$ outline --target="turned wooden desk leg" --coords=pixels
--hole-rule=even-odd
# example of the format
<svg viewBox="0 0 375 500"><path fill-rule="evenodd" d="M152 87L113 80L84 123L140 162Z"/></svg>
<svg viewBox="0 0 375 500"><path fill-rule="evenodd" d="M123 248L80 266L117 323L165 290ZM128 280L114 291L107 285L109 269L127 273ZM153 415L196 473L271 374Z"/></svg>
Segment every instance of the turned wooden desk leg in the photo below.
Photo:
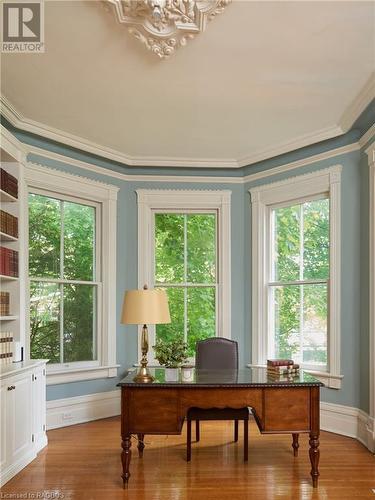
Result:
<svg viewBox="0 0 375 500"><path fill-rule="evenodd" d="M123 435L122 446L122 452L121 456L123 471L122 477L123 481L123 484L124 488L127 487L130 476L129 467L130 467L131 453L131 436L132 435L128 434L124 436Z"/></svg>
<svg viewBox="0 0 375 500"><path fill-rule="evenodd" d="M190 462L191 458L191 421L189 418L187 421L187 462Z"/></svg>
<svg viewBox="0 0 375 500"><path fill-rule="evenodd" d="M200 421L198 420L196 420L196 442L199 442L200 440Z"/></svg>
<svg viewBox="0 0 375 500"><path fill-rule="evenodd" d="M144 434L138 434L138 444L137 449L138 447L138 452L139 458L142 458L143 456L143 451L145 447L144 440Z"/></svg>
<svg viewBox="0 0 375 500"><path fill-rule="evenodd" d="M311 465L311 473L313 485L315 489L318 485L318 481L319 473L318 468L320 452L319 449L319 434L311 432L310 434L310 438L309 442L310 446L309 453Z"/></svg>
<svg viewBox="0 0 375 500"><path fill-rule="evenodd" d="M299 442L299 434L294 433L292 434L293 440L292 444L294 456L296 457L298 456Z"/></svg>
<svg viewBox="0 0 375 500"><path fill-rule="evenodd" d="M238 422L237 418L234 422L234 441L237 442L238 440Z"/></svg>

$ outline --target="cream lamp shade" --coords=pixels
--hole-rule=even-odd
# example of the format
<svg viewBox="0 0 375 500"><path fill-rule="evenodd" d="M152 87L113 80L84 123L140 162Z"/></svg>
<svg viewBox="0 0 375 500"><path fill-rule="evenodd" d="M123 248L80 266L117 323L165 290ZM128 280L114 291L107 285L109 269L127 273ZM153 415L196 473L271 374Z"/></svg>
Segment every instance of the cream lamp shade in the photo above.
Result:
<svg viewBox="0 0 375 500"><path fill-rule="evenodd" d="M166 293L164 290L154 289L144 289L142 290L130 290L125 292L122 311L121 320L122 324L163 324L171 322L168 304L168 298Z"/></svg>

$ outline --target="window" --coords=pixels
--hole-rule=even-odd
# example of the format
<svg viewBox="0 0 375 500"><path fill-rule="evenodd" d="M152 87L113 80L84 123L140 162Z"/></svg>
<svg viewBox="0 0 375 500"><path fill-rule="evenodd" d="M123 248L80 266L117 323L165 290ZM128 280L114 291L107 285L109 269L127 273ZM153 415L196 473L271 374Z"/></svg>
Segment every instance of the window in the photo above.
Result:
<svg viewBox="0 0 375 500"><path fill-rule="evenodd" d="M315 374L329 387L337 388L341 387L340 360L340 196L341 166L327 169L250 189L252 204L252 365L264 365L268 357L290 357Z"/></svg>
<svg viewBox="0 0 375 500"><path fill-rule="evenodd" d="M164 288L168 293L172 324L149 327L150 345L154 344L156 338L170 339L178 337L187 341L190 357L194 356L196 341L213 336L222 336L230 338L230 191L168 190L137 190L139 228L138 285ZM155 362L152 357L153 353L151 348L149 358L151 363Z"/></svg>
<svg viewBox="0 0 375 500"><path fill-rule="evenodd" d="M116 210L117 187L28 163L25 174L29 192L28 207L29 252L28 260L29 274L29 353L31 359L42 358L50 359L47 368L47 384L53 384L106 377L117 376L116 353Z"/></svg>
<svg viewBox="0 0 375 500"><path fill-rule="evenodd" d="M327 316L329 265L329 199L325 198L320 200L312 200L276 208L270 209L270 221L271 258L268 272L269 276L268 289L270 317L270 353L272 357L283 358L292 358L306 367L327 371Z"/></svg>
<svg viewBox="0 0 375 500"><path fill-rule="evenodd" d="M98 296L101 290L99 248L96 241L100 236L100 206L83 204L34 193L29 194L29 265L30 287L30 354L33 359L47 358L50 364L97 360L98 308Z"/></svg>
<svg viewBox="0 0 375 500"><path fill-rule="evenodd" d="M188 356L194 356L196 342L216 335L216 290L217 286L216 259L216 213L154 213L155 235L155 287L165 288L168 294L171 317L171 324L157 325L156 330L156 337L165 340L180 338L188 344Z"/></svg>

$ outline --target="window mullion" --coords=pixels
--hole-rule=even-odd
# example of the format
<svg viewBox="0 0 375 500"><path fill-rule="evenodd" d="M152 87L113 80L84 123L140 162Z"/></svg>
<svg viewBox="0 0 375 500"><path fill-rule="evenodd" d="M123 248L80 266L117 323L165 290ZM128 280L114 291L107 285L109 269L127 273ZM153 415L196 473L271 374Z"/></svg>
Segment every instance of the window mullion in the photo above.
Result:
<svg viewBox="0 0 375 500"><path fill-rule="evenodd" d="M299 338L300 348L300 362L303 363L303 356L304 334L304 289L302 284L300 287L300 297L299 320L299 326L300 334ZM300 264L299 275L300 281L303 281L304 275L304 207L302 203L300 206Z"/></svg>
<svg viewBox="0 0 375 500"><path fill-rule="evenodd" d="M60 289L60 319L59 317L60 323L60 327L59 331L60 339L60 363L64 363L64 285L61 283L59 287Z"/></svg>
<svg viewBox="0 0 375 500"><path fill-rule="evenodd" d="M186 286L187 282L187 214L184 214L184 286L184 337L184 341L187 342L187 316L188 312L187 301L187 292L188 290Z"/></svg>
<svg viewBox="0 0 375 500"><path fill-rule="evenodd" d="M60 327L59 331L60 335L60 363L64 363L64 286L61 282L59 286L60 290ZM64 201L60 200L60 279L62 280L64 276L64 222Z"/></svg>

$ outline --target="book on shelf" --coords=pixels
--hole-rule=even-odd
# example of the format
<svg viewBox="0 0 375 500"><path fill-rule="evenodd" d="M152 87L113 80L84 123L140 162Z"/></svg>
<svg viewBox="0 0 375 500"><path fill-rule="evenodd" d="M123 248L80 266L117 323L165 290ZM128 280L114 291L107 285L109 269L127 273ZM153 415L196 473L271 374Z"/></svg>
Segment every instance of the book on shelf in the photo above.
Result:
<svg viewBox="0 0 375 500"><path fill-rule="evenodd" d="M1 232L16 238L18 238L18 218L2 210L0 210L0 230Z"/></svg>
<svg viewBox="0 0 375 500"><path fill-rule="evenodd" d="M18 277L18 252L14 250L4 247L0 246L0 274L3 275L13 277Z"/></svg>
<svg viewBox="0 0 375 500"><path fill-rule="evenodd" d="M10 296L9 292L1 291L0 292L0 316L6 316L10 314L9 312L10 308Z"/></svg>
<svg viewBox="0 0 375 500"><path fill-rule="evenodd" d="M16 198L18 198L18 182L17 178L13 176L3 168L0 168L0 180L1 190L7 193Z"/></svg>
<svg viewBox="0 0 375 500"><path fill-rule="evenodd" d="M1 332L0 335L0 364L3 364L1 365L12 363L13 359L13 334L10 332Z"/></svg>

